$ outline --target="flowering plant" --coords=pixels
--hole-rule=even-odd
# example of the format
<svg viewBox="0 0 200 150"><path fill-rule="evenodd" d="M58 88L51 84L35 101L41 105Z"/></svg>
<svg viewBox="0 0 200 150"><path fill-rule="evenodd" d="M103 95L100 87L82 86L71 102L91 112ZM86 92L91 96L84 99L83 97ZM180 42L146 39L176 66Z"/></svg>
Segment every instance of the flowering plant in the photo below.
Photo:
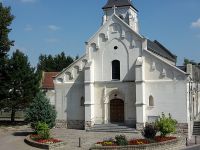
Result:
<svg viewBox="0 0 200 150"><path fill-rule="evenodd" d="M56 139L52 138L48 139L43 139L40 135L36 134L32 134L31 136L30 134L30 138L35 141L39 143L48 144L50 144L62 142L61 140Z"/></svg>
<svg viewBox="0 0 200 150"><path fill-rule="evenodd" d="M158 143L166 141L170 141L171 140L176 139L176 137L169 137L157 136L153 139L133 139L128 141L127 145L141 145L153 143ZM99 146L120 146L120 142L119 145L116 140L105 140L102 142L98 142L94 145Z"/></svg>
<svg viewBox="0 0 200 150"><path fill-rule="evenodd" d="M36 140L36 142L46 144L50 144L62 142L61 140L50 138L52 139L44 139Z"/></svg>

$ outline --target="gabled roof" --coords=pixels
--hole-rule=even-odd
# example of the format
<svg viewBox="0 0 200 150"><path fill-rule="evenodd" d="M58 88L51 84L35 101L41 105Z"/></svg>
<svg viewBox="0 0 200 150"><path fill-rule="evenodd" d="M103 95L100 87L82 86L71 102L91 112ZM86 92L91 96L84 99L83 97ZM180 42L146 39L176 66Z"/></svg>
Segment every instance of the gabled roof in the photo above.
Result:
<svg viewBox="0 0 200 150"><path fill-rule="evenodd" d="M118 21L119 21L132 32L138 37L142 39L144 39L144 37L138 33L133 30L125 21L120 18L115 14L114 14L108 19L110 20L106 21L106 23L100 27L98 31L86 42L89 43L90 43L95 36L97 36L97 34L99 34L104 27L110 23L114 16Z"/></svg>
<svg viewBox="0 0 200 150"><path fill-rule="evenodd" d="M54 89L54 87L53 78L60 72L45 72L43 73L42 82L42 89Z"/></svg>
<svg viewBox="0 0 200 150"><path fill-rule="evenodd" d="M186 66L175 66L185 72L187 72Z"/></svg>
<svg viewBox="0 0 200 150"><path fill-rule="evenodd" d="M182 70L178 67L169 63L169 62L159 57L158 55L151 51L144 49L144 52L148 52L146 53L150 54L158 59L166 64L167 64L181 73L187 76L189 75L184 71Z"/></svg>
<svg viewBox="0 0 200 150"><path fill-rule="evenodd" d="M166 48L160 43L159 42L155 40L156 41L152 41L148 39L147 40L147 49L158 55L159 55L165 58L174 62L176 62L177 58L177 56L173 54Z"/></svg>
<svg viewBox="0 0 200 150"><path fill-rule="evenodd" d="M87 56L85 55L83 55L83 56L79 58L72 63L67 67L65 68L54 77L56 78L62 74L67 70L73 66L77 63L82 60Z"/></svg>
<svg viewBox="0 0 200 150"><path fill-rule="evenodd" d="M114 6L119 7L129 6L133 8L134 10L138 11L133 5L131 1L129 0L108 0L107 4L101 9L113 8Z"/></svg>

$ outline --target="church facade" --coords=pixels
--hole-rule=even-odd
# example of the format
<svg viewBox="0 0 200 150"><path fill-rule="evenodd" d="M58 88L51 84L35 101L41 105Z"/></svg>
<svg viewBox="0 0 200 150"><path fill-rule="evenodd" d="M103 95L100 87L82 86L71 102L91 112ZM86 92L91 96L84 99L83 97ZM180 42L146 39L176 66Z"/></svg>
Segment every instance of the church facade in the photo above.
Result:
<svg viewBox="0 0 200 150"><path fill-rule="evenodd" d="M140 34L137 13L138 12L130 0L123 0L119 1L113 0L108 0L107 4L103 7L104 14L101 28L86 42L86 48L85 55L80 58L61 72L54 78L55 102L55 107L57 111L57 118L58 124L65 124L70 128L83 128L87 129L97 124L121 123L141 129L145 123L155 121L163 112L166 114L170 113L178 122L181 127L185 129L187 133L191 134L193 118L199 113L199 97L198 92L192 92L191 88L195 86L191 76L185 71L176 66L176 56L173 54L158 41L151 41Z"/></svg>

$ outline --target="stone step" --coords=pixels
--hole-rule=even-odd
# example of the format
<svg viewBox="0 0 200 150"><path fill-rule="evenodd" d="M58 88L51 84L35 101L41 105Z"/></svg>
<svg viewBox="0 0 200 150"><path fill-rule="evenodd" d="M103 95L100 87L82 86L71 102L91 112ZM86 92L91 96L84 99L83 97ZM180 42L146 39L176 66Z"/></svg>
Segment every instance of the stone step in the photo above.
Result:
<svg viewBox="0 0 200 150"><path fill-rule="evenodd" d="M193 128L193 130L199 130L200 132L200 128Z"/></svg>
<svg viewBox="0 0 200 150"><path fill-rule="evenodd" d="M123 124L118 123L120 124L114 124L108 123L110 124L95 124L94 127L112 127L121 126L130 127L130 126Z"/></svg>
<svg viewBox="0 0 200 150"><path fill-rule="evenodd" d="M200 123L194 123L193 126L195 126L200 127Z"/></svg>
<svg viewBox="0 0 200 150"><path fill-rule="evenodd" d="M196 129L200 129L200 126L193 126L193 130L195 128Z"/></svg>
<svg viewBox="0 0 200 150"><path fill-rule="evenodd" d="M130 130L125 130L111 129L106 130L108 129L106 129L102 130L104 129L100 130L90 129L86 131L89 132L110 132L123 133L140 133L137 131L132 129Z"/></svg>
<svg viewBox="0 0 200 150"><path fill-rule="evenodd" d="M103 124L99 125L95 125L91 128L86 131L91 132L110 132L125 133L138 133L135 128L133 128L126 126L122 124Z"/></svg>
<svg viewBox="0 0 200 150"><path fill-rule="evenodd" d="M125 126L118 126L114 127L110 126L106 127L99 127L101 126L98 127L94 126L96 127L92 127L92 129L114 129L112 128L117 129L132 129L134 128L130 128Z"/></svg>

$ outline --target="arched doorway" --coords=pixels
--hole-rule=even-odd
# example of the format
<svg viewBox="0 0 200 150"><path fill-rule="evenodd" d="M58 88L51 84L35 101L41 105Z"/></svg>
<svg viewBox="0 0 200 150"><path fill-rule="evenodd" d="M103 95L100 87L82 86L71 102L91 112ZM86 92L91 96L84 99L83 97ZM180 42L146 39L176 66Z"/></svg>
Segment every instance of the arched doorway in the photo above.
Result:
<svg viewBox="0 0 200 150"><path fill-rule="evenodd" d="M120 99L114 99L110 101L110 122L113 123L124 123L124 101Z"/></svg>

